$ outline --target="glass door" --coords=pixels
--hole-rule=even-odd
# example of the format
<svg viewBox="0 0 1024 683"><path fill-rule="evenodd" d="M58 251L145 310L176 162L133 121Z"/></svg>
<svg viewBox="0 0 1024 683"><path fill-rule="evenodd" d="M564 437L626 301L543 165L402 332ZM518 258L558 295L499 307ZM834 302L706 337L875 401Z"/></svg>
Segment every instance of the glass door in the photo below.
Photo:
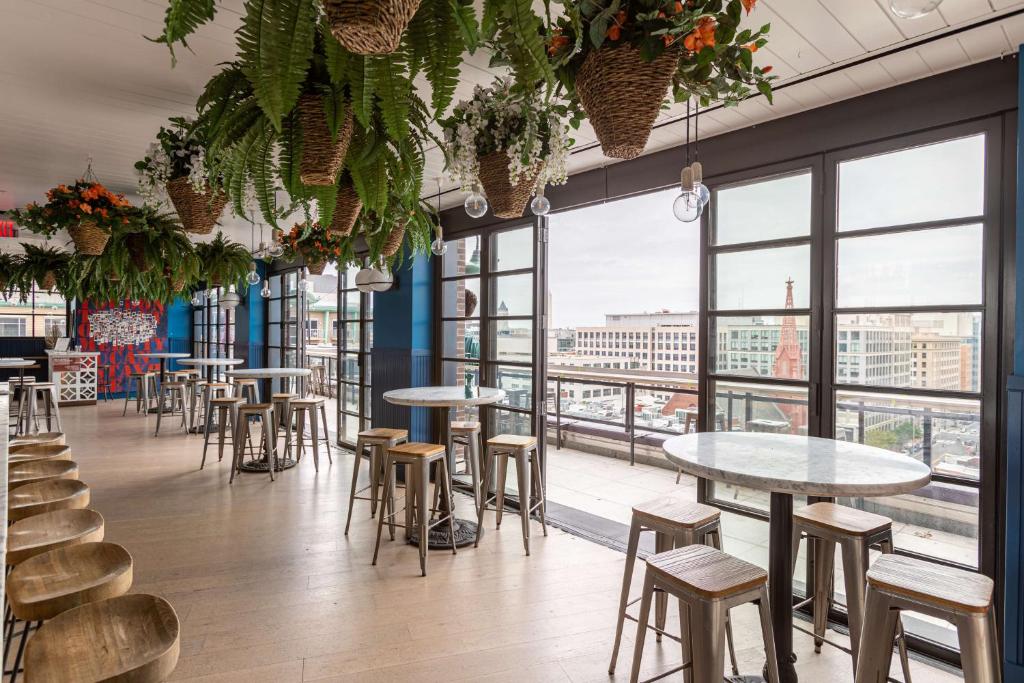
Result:
<svg viewBox="0 0 1024 683"><path fill-rule="evenodd" d="M361 293L355 286L355 277L361 268L351 266L340 274L338 284L339 320L335 323L341 327L336 332L338 348L338 398L337 405L338 443L354 448L358 432L371 427L371 354L373 338L373 293Z"/></svg>
<svg viewBox="0 0 1024 683"><path fill-rule="evenodd" d="M291 368L302 367L304 342L304 335L299 329L304 325L305 291L300 285L300 269L296 268L270 275L269 279L271 295L267 300L267 350L268 366L272 368ZM271 383L273 393L284 391L289 385L282 386L282 379L273 379Z"/></svg>

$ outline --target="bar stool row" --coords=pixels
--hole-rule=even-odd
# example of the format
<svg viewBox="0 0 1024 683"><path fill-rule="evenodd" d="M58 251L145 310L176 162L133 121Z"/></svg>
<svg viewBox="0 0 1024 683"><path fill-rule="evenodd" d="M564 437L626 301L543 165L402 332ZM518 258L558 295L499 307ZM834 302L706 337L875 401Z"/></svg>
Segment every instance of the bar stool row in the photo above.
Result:
<svg viewBox="0 0 1024 683"><path fill-rule="evenodd" d="M350 499L345 534L349 533L355 500L370 501L370 517L379 519L372 565L377 564L383 528L387 524L390 539L395 540L395 527L404 527L407 540L429 538L431 529L447 525L452 553L456 554L454 506L450 467L455 445L464 445L466 467L471 479L477 523L474 545L478 545L484 533L484 516L489 509L496 512L496 528L501 528L508 460L515 460L523 541L526 555L530 554L530 518L536 512L546 537L545 496L535 437L504 434L487 439L485 450L481 448L481 424L475 420L450 423L450 438L447 444L408 442L408 431L403 429L377 428L358 433L350 491ZM405 508L401 511L395 511L398 466L405 467ZM418 542L421 574L426 575L428 543ZM369 484L360 488L359 480L364 456L369 460ZM433 496L428 492L432 468L435 484ZM396 524L398 513L404 511L404 524Z"/></svg>
<svg viewBox="0 0 1024 683"><path fill-rule="evenodd" d="M13 683L22 672L28 682L67 683L115 679L152 683L166 680L176 667L179 650L179 623L172 606L160 597L131 593L133 558L122 546L104 541L104 519L98 512L89 509L90 488L78 479L78 465L69 459L71 451L59 431L13 439L9 445L8 488L8 516L12 523L8 529L4 662L13 664L5 673Z"/></svg>
<svg viewBox="0 0 1024 683"><path fill-rule="evenodd" d="M815 585L824 588L795 608L812 603L815 651L824 643L831 600L835 548L838 543L842 551L851 640L850 651L856 683L884 683L888 678L894 642L900 655L904 681L912 681L899 611L914 610L948 621L958 628L965 679L969 683L997 683L1000 670L992 599L993 581L982 575L893 554L892 521L887 517L827 502L817 502L794 513L794 571L799 541L806 536L814 554ZM609 672L614 674L625 620L638 622L630 682L638 682L647 630L654 630L659 642L664 635L681 644L682 666L659 674L652 681L684 669L693 683L721 682L727 646L733 675L739 675L728 611L733 607L750 601L758 605L769 682L779 681L767 590L767 574L762 568L721 552L720 512L715 508L669 496L634 507ZM655 532L655 554L647 558L642 597L630 600L630 587L642 532ZM680 635L666 633L667 602L670 595L679 602ZM883 553L869 570L869 548L877 545ZM629 615L628 608L640 601L639 616ZM654 605L654 626L648 625L652 601Z"/></svg>

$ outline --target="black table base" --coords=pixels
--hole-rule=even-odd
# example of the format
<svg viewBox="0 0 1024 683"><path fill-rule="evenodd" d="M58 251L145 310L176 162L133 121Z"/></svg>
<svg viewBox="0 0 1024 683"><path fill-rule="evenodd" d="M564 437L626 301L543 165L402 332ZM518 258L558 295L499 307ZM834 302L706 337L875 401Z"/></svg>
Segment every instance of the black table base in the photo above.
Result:
<svg viewBox="0 0 1024 683"><path fill-rule="evenodd" d="M241 464L239 469L243 472L258 473L267 473L269 470L269 465L267 461L262 459L247 460ZM291 458L285 457L278 457L276 460L276 466L274 470L276 472L292 468L297 465L297 461Z"/></svg>
<svg viewBox="0 0 1024 683"><path fill-rule="evenodd" d="M793 652L793 598L792 561L793 495L773 492L770 494L769 583L768 590L780 683L796 683L798 678L794 664L796 658Z"/></svg>
<svg viewBox="0 0 1024 683"><path fill-rule="evenodd" d="M477 522L456 518L454 522L455 532L455 548L463 547L474 543L477 531ZM452 544L449 527L446 522L430 530L428 534L428 549L452 549ZM410 544L419 545L419 533L411 533L409 538Z"/></svg>

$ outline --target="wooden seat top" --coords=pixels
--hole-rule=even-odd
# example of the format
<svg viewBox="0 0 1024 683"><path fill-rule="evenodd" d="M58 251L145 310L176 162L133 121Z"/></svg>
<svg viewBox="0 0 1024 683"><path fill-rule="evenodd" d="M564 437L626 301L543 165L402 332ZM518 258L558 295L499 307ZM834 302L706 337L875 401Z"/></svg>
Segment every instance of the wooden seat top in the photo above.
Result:
<svg viewBox="0 0 1024 683"><path fill-rule="evenodd" d="M239 385L256 385L258 382L258 380L254 378L234 378L233 380L234 384Z"/></svg>
<svg viewBox="0 0 1024 683"><path fill-rule="evenodd" d="M104 534L104 519L98 512L88 509L70 509L51 512L33 516L17 522L9 527L8 532L6 563L14 566L28 558L59 547L103 540Z"/></svg>
<svg viewBox="0 0 1024 683"><path fill-rule="evenodd" d="M272 409L272 404L268 403L255 403L253 404L249 404L243 405L239 410L243 412L254 413L258 413L270 410Z"/></svg>
<svg viewBox="0 0 1024 683"><path fill-rule="evenodd" d="M404 443L390 447L390 454L412 457L429 457L445 453L446 449L444 445L416 442Z"/></svg>
<svg viewBox="0 0 1024 683"><path fill-rule="evenodd" d="M633 514L643 521L649 521L689 529L697 528L720 518L720 512L717 508L675 496L670 495L642 503L633 507Z"/></svg>
<svg viewBox="0 0 1024 683"><path fill-rule="evenodd" d="M162 386L165 388L174 388L183 389L187 388L187 383L180 381L165 381Z"/></svg>
<svg viewBox="0 0 1024 683"><path fill-rule="evenodd" d="M205 381L205 386L208 388L222 388L227 389L231 387L232 385L226 382L214 381Z"/></svg>
<svg viewBox="0 0 1024 683"><path fill-rule="evenodd" d="M892 520L887 517L866 511L827 502L814 503L793 512L793 518L796 523L821 528L840 533L853 536L867 536L892 527Z"/></svg>
<svg viewBox="0 0 1024 683"><path fill-rule="evenodd" d="M58 548L29 558L14 567L7 579L7 595L13 612L18 618L26 621L50 619L67 610L91 602L125 594L131 587L133 561L127 550L118 544L106 542L90 542Z"/></svg>
<svg viewBox="0 0 1024 683"><path fill-rule="evenodd" d="M18 460L13 456L36 456L32 459L47 458L53 458L69 455L71 451L70 447L62 444L48 443L37 443L10 447L9 450L10 455L9 464L13 464Z"/></svg>
<svg viewBox="0 0 1024 683"><path fill-rule="evenodd" d="M374 428L362 431L358 433L358 437L365 440L391 440L408 438L408 431L403 429L381 428Z"/></svg>
<svg viewBox="0 0 1024 683"><path fill-rule="evenodd" d="M450 423L450 430L454 433L470 433L480 431L481 427L481 423L478 421L454 421Z"/></svg>
<svg viewBox="0 0 1024 683"><path fill-rule="evenodd" d="M65 441L64 432L44 432L32 435L25 435L12 438L9 442L9 447L13 447L36 444L58 444L63 445Z"/></svg>
<svg viewBox="0 0 1024 683"><path fill-rule="evenodd" d="M75 509L88 507L90 497L89 486L78 480L64 479L53 479L24 485L8 492L8 504L9 520L16 521L33 515L60 509Z"/></svg>
<svg viewBox="0 0 1024 683"><path fill-rule="evenodd" d="M129 681L133 683L158 683L170 677L177 663L180 650L179 621L171 605L160 597L144 594L126 595L84 605L61 614L45 624L30 638L25 654L25 667L28 680L38 683L84 683L103 680Z"/></svg>
<svg viewBox="0 0 1024 683"><path fill-rule="evenodd" d="M272 399L276 401L281 400L287 400L291 399L298 398L298 394L292 393L272 393Z"/></svg>
<svg viewBox="0 0 1024 683"><path fill-rule="evenodd" d="M294 406L300 406L320 405L324 403L326 399L323 397L307 397L303 398L297 398L292 400L291 403Z"/></svg>
<svg viewBox="0 0 1024 683"><path fill-rule="evenodd" d="M489 446L494 446L514 448L527 448L536 446L537 441L535 437L527 435L501 434L490 438L486 441Z"/></svg>
<svg viewBox="0 0 1024 683"><path fill-rule="evenodd" d="M52 479L77 479L79 475L79 469L77 463L69 460L48 460L44 459L19 463L10 466L8 472L8 485L10 489L36 482Z"/></svg>
<svg viewBox="0 0 1024 683"><path fill-rule="evenodd" d="M217 405L228 405L239 404L244 403L246 399L242 397L215 397L210 399L210 403Z"/></svg>
<svg viewBox="0 0 1024 683"><path fill-rule="evenodd" d="M868 586L944 609L973 612L986 612L992 604L993 581L985 575L895 554L884 554L868 569L867 578Z"/></svg>
<svg viewBox="0 0 1024 683"><path fill-rule="evenodd" d="M647 559L648 571L653 571L658 578L670 585L675 585L705 598L722 599L767 584L767 572L762 568L711 547L703 545L691 545L651 556Z"/></svg>

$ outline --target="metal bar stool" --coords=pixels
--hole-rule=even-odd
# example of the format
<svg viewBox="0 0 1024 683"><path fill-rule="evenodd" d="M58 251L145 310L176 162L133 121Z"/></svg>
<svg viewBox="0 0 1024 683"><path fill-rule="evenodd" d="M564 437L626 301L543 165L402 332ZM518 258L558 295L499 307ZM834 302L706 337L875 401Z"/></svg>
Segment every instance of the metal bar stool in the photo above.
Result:
<svg viewBox="0 0 1024 683"><path fill-rule="evenodd" d="M234 436L238 421L238 409L245 404L245 399L240 397L217 397L210 400L210 409L207 414L207 420L204 431L204 438L203 453L200 470L204 468L213 425L212 422L215 408L216 413L218 438L217 442L218 452L218 462L222 461L225 443L230 443L234 453Z"/></svg>
<svg viewBox="0 0 1024 683"><path fill-rule="evenodd" d="M196 419L196 413L197 407L202 409L202 403L203 389L208 382L200 376L192 375L186 382L189 401L189 431L195 431L197 422ZM204 423L201 420L200 424Z"/></svg>
<svg viewBox="0 0 1024 683"><path fill-rule="evenodd" d="M390 448L385 459L385 480L382 500L389 510L378 517L378 526L372 566L376 566L384 522L387 520L392 539L394 538L394 489L395 469L397 465L405 465L406 485L405 527L407 538L412 528L416 531L422 577L426 576L427 558L430 530L446 522L454 539L454 516L449 505L444 515L430 521L436 510L431 509L429 490L431 465L437 462L440 470L435 477L435 486L443 487L442 495L451 497L450 481L445 446L436 444L410 442ZM456 546L452 543L452 553L456 555Z"/></svg>
<svg viewBox="0 0 1024 683"><path fill-rule="evenodd" d="M107 542L91 542L55 549L23 561L13 569L8 578L7 593L13 615L19 621L25 622L13 667L11 681L16 679L30 630L41 628L43 623L75 607L126 594L132 585L132 557L122 546Z"/></svg>
<svg viewBox="0 0 1024 683"><path fill-rule="evenodd" d="M166 402L170 400L168 415L181 414L181 426L184 431L188 432L186 397L187 386L185 382L177 381L169 381L160 385L159 395L157 403L158 407L156 428L154 436L158 436Z"/></svg>
<svg viewBox="0 0 1024 683"><path fill-rule="evenodd" d="M290 412L288 423L296 423L295 448L297 462L301 459L302 452L305 446L304 433L307 414L309 419L310 431L310 444L312 448L315 471L318 471L318 455L319 443L323 442L326 446L329 462L333 465L330 440L328 432L325 403L325 399L321 397L291 399L289 405ZM285 457L289 457L291 453L292 440L287 438Z"/></svg>
<svg viewBox="0 0 1024 683"><path fill-rule="evenodd" d="M28 406L29 394L27 390L27 386L35 383L35 378L31 376L26 377L18 377L9 379L9 389L12 396L11 404L13 408L16 403L15 428L15 434L20 436L30 434L29 423L26 416L30 413Z"/></svg>
<svg viewBox="0 0 1024 683"><path fill-rule="evenodd" d="M246 398L248 403L253 404L259 403L259 391L258 380L249 378L239 378L234 380L233 384L234 388L234 395Z"/></svg>
<svg viewBox="0 0 1024 683"><path fill-rule="evenodd" d="M132 373L129 377L125 393L125 402L122 416L126 415L131 395L134 390L136 407L136 412L148 412L150 407L151 397L157 394L156 374L149 372L141 372L139 373Z"/></svg>
<svg viewBox="0 0 1024 683"><path fill-rule="evenodd" d="M211 382L207 381L202 384L202 390L199 419L199 424L204 425L204 430L208 422L208 418L210 402L213 398L229 396L231 391L231 385L224 382Z"/></svg>
<svg viewBox="0 0 1024 683"><path fill-rule="evenodd" d="M291 438L291 434L294 424L288 419L291 414L290 407L290 402L295 399L299 398L298 394L289 392L272 393L271 401L274 407L275 413L276 423L275 435L280 435L282 426L285 430L284 439L286 452Z"/></svg>
<svg viewBox="0 0 1024 683"><path fill-rule="evenodd" d="M996 683L1002 680L996 619L992 599L993 581L985 575L894 554L885 554L876 560L867 573L866 609L855 683L883 683L887 682L900 612L906 610L918 612L947 621L955 626L958 634L962 668L966 683Z"/></svg>
<svg viewBox="0 0 1024 683"><path fill-rule="evenodd" d="M271 481L274 481L274 471L278 467L276 441L274 434L274 410L272 404L243 404L238 407L235 417L237 421L233 437L233 455L232 472L228 483L233 482L236 471L240 471L245 452L245 442L252 442L250 417L258 419L262 424L260 445L265 457Z"/></svg>
<svg viewBox="0 0 1024 683"><path fill-rule="evenodd" d="M21 385L21 399L19 403L19 424L24 424L25 433L39 431L39 421L45 417L47 432L55 431L62 432L62 423L59 410L59 403L56 385L50 382L32 382ZM41 400L43 407L43 414L39 414L39 404ZM56 422L56 430L52 429L54 421ZM21 410L25 411L22 416Z"/></svg>
<svg viewBox="0 0 1024 683"><path fill-rule="evenodd" d="M816 653L820 651L825 639L829 611L832 605L832 590L836 544L841 547L850 637L850 650L854 672L856 670L865 606L865 585L869 562L869 548L877 544L885 555L893 552L892 520L884 516L827 502L818 502L795 511L793 515L793 565L795 571L801 535L806 534L809 546L813 546L815 574L814 578L815 594L794 607L798 609L809 603L813 603L813 634ZM899 652L905 683L911 683L909 661L901 623L898 627Z"/></svg>
<svg viewBox="0 0 1024 683"><path fill-rule="evenodd" d="M721 551L722 547L720 520L720 511L714 507L676 497L670 496L646 502L633 508L612 656L608 674L614 674L625 620L638 621L626 612L628 607L638 602L642 599L628 600L641 533L646 531L655 532L655 552L660 553L677 548L697 544L706 544ZM659 642L665 632L667 614L668 596L664 591L656 590L655 599L655 625L653 629ZM739 675L731 623L727 614L725 626L727 643L733 675Z"/></svg>
<svg viewBox="0 0 1024 683"><path fill-rule="evenodd" d="M504 495L509 457L515 458L523 540L526 555L530 556L530 517L534 511L538 512L544 536L548 536L545 518L545 496L535 437L504 434L488 439L484 456L482 482L490 482L494 477L494 472L498 473L495 495L491 496L485 490L478 512L478 525L474 547L477 547L483 534L483 518L491 502L495 502L496 528L500 528L504 504Z"/></svg>
<svg viewBox="0 0 1024 683"><path fill-rule="evenodd" d="M766 657L769 683L780 683L769 606L766 571L760 567L731 556L715 548L697 544L653 555L647 561L630 681L638 682L652 599L658 589L677 598L679 605L682 657L683 665L649 680L657 680L677 671L690 669L693 683L720 683L723 677L727 614L731 608L748 603L757 603Z"/></svg>
<svg viewBox="0 0 1024 683"><path fill-rule="evenodd" d="M358 432L354 457L349 506L345 530L345 535L348 535L355 500L370 500L371 518L376 515L379 489L382 479L387 451L396 446L408 442L408 431L403 429L376 428ZM360 466L367 448L368 448L370 482L368 486L357 490ZM369 496L361 496L357 494L369 490Z"/></svg>
<svg viewBox="0 0 1024 683"><path fill-rule="evenodd" d="M464 448L466 468L470 474L474 497L475 509L479 512L482 497L481 480L482 463L481 458L481 424L477 421L454 421L450 422L448 452L451 459L453 472L454 468L455 446L461 444Z"/></svg>
<svg viewBox="0 0 1024 683"><path fill-rule="evenodd" d="M112 366L108 364L104 364L97 367L97 395L102 397L105 402L112 399L111 393L112 377L113 370Z"/></svg>

